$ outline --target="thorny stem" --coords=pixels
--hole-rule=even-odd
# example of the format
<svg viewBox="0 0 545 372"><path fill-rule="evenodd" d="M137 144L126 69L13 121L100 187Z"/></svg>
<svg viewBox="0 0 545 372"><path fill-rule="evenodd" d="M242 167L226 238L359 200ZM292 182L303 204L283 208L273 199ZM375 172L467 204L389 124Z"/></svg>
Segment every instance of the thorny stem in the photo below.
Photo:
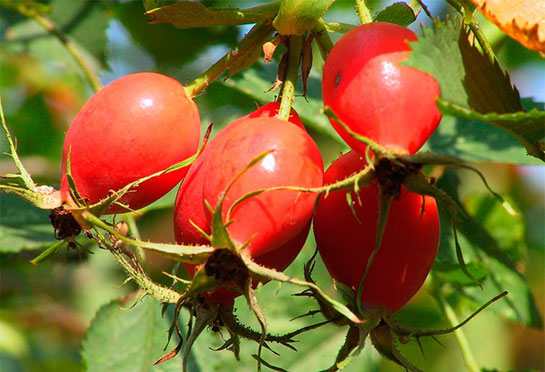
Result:
<svg viewBox="0 0 545 372"><path fill-rule="evenodd" d="M138 285L141 288L154 298L164 303L177 303L181 295L175 291L165 287L163 287L152 281L138 265L138 263L134 258L133 263L128 261L124 253L113 245L110 241L97 231L95 231L98 235L98 239L99 243L106 246L119 264L124 270Z"/></svg>
<svg viewBox="0 0 545 372"><path fill-rule="evenodd" d="M289 40L289 52L288 67L285 81L284 82L282 90L282 95L280 107L278 113L278 117L282 120L289 120L291 106L294 99L295 88L298 72L299 63L301 58L301 50L303 42L302 36L292 35Z"/></svg>
<svg viewBox="0 0 545 372"><path fill-rule="evenodd" d="M265 40L272 32L271 27L264 22L253 27L250 31L241 41L237 47L226 54L198 77L191 82L185 85L186 94L191 98L195 97L200 93L212 82L225 71L231 68L239 59L238 55L243 55L260 43L262 44Z"/></svg>
<svg viewBox="0 0 545 372"><path fill-rule="evenodd" d="M464 17L464 21L469 27L475 36L485 56L493 63L496 61L495 53L490 45L486 39L473 13L471 13L469 8L462 3L462 4L457 0L447 0L448 3L454 8Z"/></svg>
<svg viewBox="0 0 545 372"><path fill-rule="evenodd" d="M453 332L459 345L464 359L465 364L469 371L474 372L480 372L480 369L476 361L469 345L468 341L462 328L458 328ZM434 297L443 311L450 325L453 327L457 326L459 322L454 311L450 305L438 294L434 294Z"/></svg>
<svg viewBox="0 0 545 372"><path fill-rule="evenodd" d="M48 31L48 32L57 37L71 55L82 70L89 84L95 92L101 89L102 85L100 81L89 65L86 62L83 56L71 40L48 19L38 14L30 15L34 20Z"/></svg>
<svg viewBox="0 0 545 372"><path fill-rule="evenodd" d="M111 234L118 239L130 245L152 250L156 251L161 254L176 260L181 261L189 263L202 263L202 261L214 251L214 248L206 245L194 246L189 247L180 245L176 246L177 250L176 252L167 251L170 246L171 245L158 243L146 242L135 240L121 234L117 231L109 226L103 221L89 212L84 212L81 216L84 222L90 225L101 228ZM191 253L185 253L182 251L190 249Z"/></svg>
<svg viewBox="0 0 545 372"><path fill-rule="evenodd" d="M13 160L15 164L26 187L30 190L35 190L36 185L28 172L24 167L17 153L15 144L7 127L7 126L4 114L2 102L0 96L0 117L5 134L9 144L10 149L10 153L8 154Z"/></svg>
<svg viewBox="0 0 545 372"><path fill-rule="evenodd" d="M132 236L137 240L141 240L141 236L139 232L137 224L133 214L129 213L125 215L125 220L127 223L129 227ZM136 255L138 260L140 264L144 265L144 253L142 248L137 246L135 246Z"/></svg>
<svg viewBox="0 0 545 372"><path fill-rule="evenodd" d="M483 52L490 61L490 62L494 63L496 60L495 54L492 48L488 42L481 28L480 27L478 22L474 16L472 16L471 23L468 25L482 48Z"/></svg>
<svg viewBox="0 0 545 372"><path fill-rule="evenodd" d="M365 0L355 0L355 5L358 16L360 18L361 24L364 24L372 22L372 18L369 10L365 3Z"/></svg>

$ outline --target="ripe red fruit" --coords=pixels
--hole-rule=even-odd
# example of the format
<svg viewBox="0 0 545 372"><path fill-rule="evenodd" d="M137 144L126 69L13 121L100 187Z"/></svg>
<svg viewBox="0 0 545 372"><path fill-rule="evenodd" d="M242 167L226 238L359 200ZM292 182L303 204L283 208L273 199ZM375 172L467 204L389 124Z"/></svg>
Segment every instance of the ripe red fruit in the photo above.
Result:
<svg viewBox="0 0 545 372"><path fill-rule="evenodd" d="M322 92L324 104L332 109L339 119L353 131L369 138L386 147L412 153L418 151L436 128L441 117L435 102L440 93L439 85L432 76L409 66L399 66L400 62L408 57L407 52L411 50L408 41L414 41L418 38L411 30L394 24L374 22L358 26L341 37L329 54L324 67L322 83ZM330 120L335 129L351 148L363 154L366 146L356 140L334 120Z"/></svg>
<svg viewBox="0 0 545 372"><path fill-rule="evenodd" d="M104 87L90 98L75 117L66 135L63 151L63 160L61 190L63 201L68 201L70 196L66 173L66 159L70 150L71 171L79 193L93 204L106 197L110 190L116 191L129 183L162 170L191 156L197 151L200 138L200 121L198 109L192 99L187 96L183 86L175 80L166 76L154 73L139 73L125 76ZM153 178L143 183L123 196L120 201L134 209L139 209L153 202L174 187L188 171L188 167ZM114 205L108 209L106 213L115 213L126 212L124 208Z"/></svg>
<svg viewBox="0 0 545 372"><path fill-rule="evenodd" d="M251 191L278 186L320 187L323 181L323 166L319 149L308 134L296 126L275 118L261 117L232 123L220 131L208 144L192 167L181 185L176 201L174 221L176 241L183 244L201 244L207 242L191 224L190 220L209 234L211 230L211 214L205 206L205 200L214 207L229 184L250 162L265 151L274 150L238 179L227 193L222 210L224 218L228 209L240 197ZM296 256L302 247L307 235L316 195L284 190L263 193L247 200L232 210L231 219L235 221L227 227L231 237L239 246L251 240L245 250L256 262L282 271ZM217 291L213 301L225 302L234 298L236 294L221 294Z"/></svg>
<svg viewBox="0 0 545 372"><path fill-rule="evenodd" d="M280 106L280 102L269 102L251 113L236 120L235 122L242 121L253 118L262 117L277 117ZM296 125L302 129L305 129L301 119L295 110L292 107L290 110L290 115L288 121Z"/></svg>
<svg viewBox="0 0 545 372"><path fill-rule="evenodd" d="M440 233L437 206L433 198L412 193L403 187L400 196L392 201L387 223L380 248L372 263L364 284L362 303L366 305L382 306L393 313L406 304L416 293L422 285L436 256ZM378 216L378 190L376 181L359 191L358 195L352 194L353 207L360 222L355 218L349 207L345 190L331 192L327 197L320 200L314 219L314 232L319 252L330 274L333 278L357 291L366 268L371 252L374 251ZM324 183L329 184L347 177L364 168L366 163L359 153L352 151L338 159L329 167L324 176Z"/></svg>

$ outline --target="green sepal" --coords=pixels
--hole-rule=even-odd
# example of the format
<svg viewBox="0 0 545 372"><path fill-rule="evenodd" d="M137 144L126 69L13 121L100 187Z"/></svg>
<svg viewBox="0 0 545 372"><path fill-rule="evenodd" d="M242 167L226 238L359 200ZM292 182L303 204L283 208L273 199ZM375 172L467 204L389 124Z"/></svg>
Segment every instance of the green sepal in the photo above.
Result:
<svg viewBox="0 0 545 372"><path fill-rule="evenodd" d="M58 195L53 193L45 194L17 186L8 185L0 184L0 191L4 192L8 194L12 194L31 203L31 204L40 209L50 210L61 206L62 204L61 200Z"/></svg>
<svg viewBox="0 0 545 372"><path fill-rule="evenodd" d="M243 170L236 175L227 187L221 196L213 212L211 242L213 247L218 248L226 248L234 251L238 250L235 244L231 239L227 229L227 225L230 224L230 216L231 208L227 213L226 218L226 222L224 222L223 215L223 202L228 192L234 183L251 168L257 164L273 151L265 151L256 157L245 166Z"/></svg>
<svg viewBox="0 0 545 372"><path fill-rule="evenodd" d="M67 154L66 163L66 169L65 169L67 181L68 182L70 195L72 199L78 207L85 207L85 201L79 193L74 179L71 172L71 147L70 147Z"/></svg>
<svg viewBox="0 0 545 372"><path fill-rule="evenodd" d="M43 251L36 257L29 262L35 265L48 258L57 252L66 242L64 240L62 241L56 242L56 243L47 248Z"/></svg>
<svg viewBox="0 0 545 372"><path fill-rule="evenodd" d="M400 352L395 344L394 338L391 330L388 325L384 324L375 328L370 332L371 340L377 351L384 357L394 362L411 372L423 372L408 361Z"/></svg>
<svg viewBox="0 0 545 372"><path fill-rule="evenodd" d="M273 25L278 32L282 35L302 35L313 28L321 17L325 14L332 4L333 4L334 0L315 0L311 1L303 0L281 0L278 13L273 21Z"/></svg>
<svg viewBox="0 0 545 372"><path fill-rule="evenodd" d="M314 284L306 281L291 277L281 272L258 265L245 255L241 255L241 257L252 276L256 280L263 281L274 280L280 282L284 282L303 287L311 288L316 295L333 306L334 309L344 316L350 321L358 324L364 322L364 320L362 320L344 305L325 294L323 290Z"/></svg>
<svg viewBox="0 0 545 372"><path fill-rule="evenodd" d="M147 242L136 240L121 234L103 221L88 211L84 211L80 216L85 223L105 230L117 238L128 244L145 249L153 251L165 257L181 262L197 264L205 262L214 251L213 247L207 245L193 246Z"/></svg>

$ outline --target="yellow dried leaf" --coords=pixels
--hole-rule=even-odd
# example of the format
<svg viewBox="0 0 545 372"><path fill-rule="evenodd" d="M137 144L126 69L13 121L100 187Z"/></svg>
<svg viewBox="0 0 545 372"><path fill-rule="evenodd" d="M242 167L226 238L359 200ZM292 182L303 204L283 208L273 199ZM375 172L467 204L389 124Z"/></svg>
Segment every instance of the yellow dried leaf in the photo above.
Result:
<svg viewBox="0 0 545 372"><path fill-rule="evenodd" d="M535 50L545 53L545 0L471 0L478 8L481 13L489 20L497 25L507 34L518 41L526 47Z"/></svg>

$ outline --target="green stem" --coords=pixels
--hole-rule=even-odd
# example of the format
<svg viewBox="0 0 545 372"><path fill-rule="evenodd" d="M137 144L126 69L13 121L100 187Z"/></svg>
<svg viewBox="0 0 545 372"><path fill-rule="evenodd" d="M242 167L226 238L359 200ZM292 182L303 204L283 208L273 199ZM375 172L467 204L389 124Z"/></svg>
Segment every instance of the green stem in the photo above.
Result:
<svg viewBox="0 0 545 372"><path fill-rule="evenodd" d="M488 42L485 36L476 19L472 16L472 20L469 26L471 30L475 36L485 55L490 61L490 62L494 63L496 60L495 54L492 48Z"/></svg>
<svg viewBox="0 0 545 372"><path fill-rule="evenodd" d="M464 359L465 364L468 370L472 372L480 372L481 370L478 365L471 350L470 346L464 332L460 327L454 331L454 334L458 343ZM447 301L443 299L440 294L434 294L435 298L445 315L450 325L454 327L459 324L457 317L454 311Z"/></svg>
<svg viewBox="0 0 545 372"><path fill-rule="evenodd" d="M296 35L291 35L289 41L289 57L286 78L283 85L281 103L278 113L278 117L282 120L289 120L291 106L294 99L295 87L298 74L299 64L301 57L301 51L304 37Z"/></svg>
<svg viewBox="0 0 545 372"><path fill-rule="evenodd" d="M329 36L328 31L326 28L325 23L321 18L318 23L314 29L315 35L315 40L317 41L323 61L326 60L329 53L333 46L333 42Z"/></svg>
<svg viewBox="0 0 545 372"><path fill-rule="evenodd" d="M83 56L71 40L48 19L38 14L33 14L32 17L35 21L47 30L48 32L57 37L71 55L82 70L89 84L95 92L101 89L102 86L100 81L89 65L86 62Z"/></svg>
<svg viewBox="0 0 545 372"><path fill-rule="evenodd" d="M138 270L133 264L131 264L120 250L115 248L103 235L97 232L100 240L102 244L106 245L116 260L127 274L137 283L139 287L154 298L164 303L176 303L180 299L181 295L172 289L164 287L152 281L142 270Z"/></svg>
<svg viewBox="0 0 545 372"><path fill-rule="evenodd" d="M141 235L140 235L136 221L132 213L129 213L125 215L125 220L127 223L132 236L137 240L141 240ZM145 264L144 257L144 252L142 248L137 246L135 246L135 248L136 256L140 264L144 265Z"/></svg>
<svg viewBox="0 0 545 372"><path fill-rule="evenodd" d="M94 215L87 211L84 211L76 220L82 219L84 223L103 229L120 240L130 245L147 249L152 250L164 256L174 260L189 263L198 264L203 262L214 252L214 248L206 245L192 246L175 245L149 242L145 242L129 238L121 234Z"/></svg>
<svg viewBox="0 0 545 372"><path fill-rule="evenodd" d="M372 17L368 8L365 3L365 0L355 0L355 4L357 13L359 18L360 18L361 24L364 24L372 22Z"/></svg>
<svg viewBox="0 0 545 372"><path fill-rule="evenodd" d="M20 174L20 178L23 180L24 184L30 191L35 191L36 185L28 172L24 167L17 153L15 144L7 127L7 126L4 114L2 102L0 96L0 117L2 124L2 126L9 144L10 152L8 155L12 158Z"/></svg>
<svg viewBox="0 0 545 372"><path fill-rule="evenodd" d="M464 21L469 27L475 36L484 54L489 60L490 62L494 63L496 60L495 54L492 48L488 42L477 21L472 11L466 3L462 1L461 3L457 0L447 0L447 2L461 14L464 19Z"/></svg>
<svg viewBox="0 0 545 372"><path fill-rule="evenodd" d="M186 85L185 88L188 97L194 98L221 74L232 67L252 49L256 47L259 43L262 45L267 37L274 31L270 26L263 22L253 27L248 34L244 37L236 48L230 51L221 58L202 74L191 82Z"/></svg>
<svg viewBox="0 0 545 372"><path fill-rule="evenodd" d="M322 19L318 19L318 25L321 25L326 31L330 32L341 33L343 34L348 32L358 26L350 24L345 23L333 22L326 22Z"/></svg>

